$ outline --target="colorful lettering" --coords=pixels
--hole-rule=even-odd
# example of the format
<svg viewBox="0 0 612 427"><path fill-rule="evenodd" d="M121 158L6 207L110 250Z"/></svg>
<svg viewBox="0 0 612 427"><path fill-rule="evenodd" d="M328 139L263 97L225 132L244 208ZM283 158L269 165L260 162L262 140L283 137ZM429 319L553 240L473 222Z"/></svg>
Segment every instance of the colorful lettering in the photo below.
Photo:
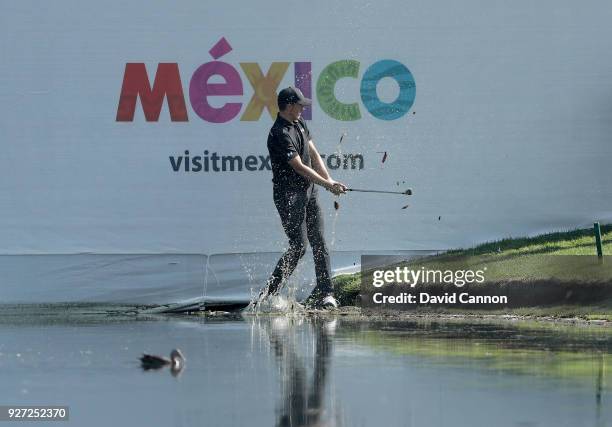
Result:
<svg viewBox="0 0 612 427"><path fill-rule="evenodd" d="M227 63L215 60L202 65L195 71L192 77L189 90L190 100L193 109L200 118L213 123L224 123L229 121L238 115L243 103L226 103L222 107L216 108L211 106L208 101L208 97L213 96L222 96L243 95L243 90L242 81L239 74L233 66ZM217 59L231 51L231 47L223 37L209 52L214 59ZM225 81L224 83L208 83L208 80L215 75L222 76Z"/></svg>
<svg viewBox="0 0 612 427"><path fill-rule="evenodd" d="M157 69L152 90L144 63L126 63L123 82L119 99L116 121L123 122L133 121L136 107L137 98L140 97L142 106L146 121L158 121L164 98L167 98L170 115L172 121L184 122L188 121L187 113L179 71L177 63L159 63Z"/></svg>
<svg viewBox="0 0 612 427"><path fill-rule="evenodd" d="M357 78L360 64L358 61L350 60L342 60L330 64L323 70L317 82L317 99L322 109L331 117L343 121L353 121L361 118L359 107L357 103L348 104L342 103L335 97L335 86L338 80L345 77Z"/></svg>
<svg viewBox="0 0 612 427"><path fill-rule="evenodd" d="M240 120L243 121L258 121L265 106L271 117L275 119L278 112L277 99L277 89L290 64L289 62L273 62L270 67L267 74L263 75L261 69L257 63L240 63L243 70L254 90L254 93L245 111Z"/></svg>
<svg viewBox="0 0 612 427"><path fill-rule="evenodd" d="M416 87L414 79L410 71L402 64L393 60L381 60L369 67L362 79L360 92L362 101L366 108L373 116L382 120L394 120L399 118L406 114L410 109L414 102L416 91ZM400 89L397 99L391 103L383 103L379 98L377 94L377 85L379 81L386 77L390 77L396 80Z"/></svg>
<svg viewBox="0 0 612 427"><path fill-rule="evenodd" d="M134 120L137 99L140 98L146 121L158 121L165 97L167 100L171 121L188 121L185 99L177 63L159 63L152 88L144 63L127 63L125 69L117 111L116 121L127 122ZM194 112L203 120L213 123L225 123L238 116L242 108L242 102L227 102L220 107L213 107L209 101L212 96L240 96L244 95L242 78L235 66L218 60L233 50L226 38L222 38L208 51L214 60L201 65L193 73L189 86L189 99ZM414 77L405 65L395 60L385 59L374 63L367 69L360 82L360 99L370 114L380 120L395 120L405 115L414 104L416 89ZM254 91L241 117L240 121L259 121L265 107L273 121L278 113L277 92L291 62L273 62L265 75L257 62L241 62L240 66ZM320 74L316 86L316 96L321 109L332 118L342 121L354 121L362 118L358 102L346 103L339 101L335 92L337 82L344 78L359 78L360 61L344 59L327 65ZM312 98L312 62L294 62L294 85L300 89L306 97ZM382 102L377 93L378 83L385 78L393 78L399 87L399 95L392 103ZM313 106L308 106L302 112L302 118L312 120ZM210 83L212 76L221 77L222 83Z"/></svg>

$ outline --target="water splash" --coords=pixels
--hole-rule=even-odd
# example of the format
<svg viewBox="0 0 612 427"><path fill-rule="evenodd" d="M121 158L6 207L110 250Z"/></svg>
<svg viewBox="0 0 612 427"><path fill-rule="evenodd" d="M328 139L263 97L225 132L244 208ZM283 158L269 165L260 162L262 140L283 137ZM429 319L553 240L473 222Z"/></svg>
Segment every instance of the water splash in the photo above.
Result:
<svg viewBox="0 0 612 427"><path fill-rule="evenodd" d="M331 233L332 237L329 250L332 252L335 244L336 230L336 225L338 217L339 211L339 203L336 201L334 201L334 212L332 222ZM340 158L342 154L342 144L349 132L343 131L340 138L339 142L334 153Z"/></svg>
<svg viewBox="0 0 612 427"><path fill-rule="evenodd" d="M341 157L342 151L342 143L344 139L348 134L347 132L343 132L341 135L339 142L335 149L334 154L338 155L338 157Z"/></svg>
<svg viewBox="0 0 612 427"><path fill-rule="evenodd" d="M251 302L241 313L248 315L271 314L293 315L300 314L307 312L303 305L298 302L295 297L295 291L294 291L288 295L279 294L270 296L266 295L261 295L254 298Z"/></svg>
<svg viewBox="0 0 612 427"><path fill-rule="evenodd" d="M251 315L264 314L281 314L286 315L303 314L306 310L298 301L297 296L298 290L303 291L299 286L299 282L298 278L303 277L302 270L304 263L304 258L302 258L292 273L281 286L279 292L274 295L267 295L264 291L257 289L255 294L251 288L251 301L247 307L243 310L243 314Z"/></svg>
<svg viewBox="0 0 612 427"><path fill-rule="evenodd" d="M339 213L339 209L335 209L334 212L332 222L331 233L332 237L331 239L329 251L332 252L334 248L335 243L336 231L336 225Z"/></svg>

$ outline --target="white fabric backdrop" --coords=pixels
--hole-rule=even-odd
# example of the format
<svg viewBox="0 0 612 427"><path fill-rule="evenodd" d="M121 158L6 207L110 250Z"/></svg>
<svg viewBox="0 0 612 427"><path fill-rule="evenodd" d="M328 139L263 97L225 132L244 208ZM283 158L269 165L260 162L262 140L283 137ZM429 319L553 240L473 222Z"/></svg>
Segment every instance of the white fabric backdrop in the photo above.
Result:
<svg viewBox="0 0 612 427"><path fill-rule="evenodd" d="M320 151L332 155L343 132L342 151L363 154L364 169L331 171L334 177L356 188L415 190L408 209L401 197L361 194L342 196L336 219L331 196L323 191L320 200L326 210L328 238L334 251L353 254L387 251L435 250L471 245L482 241L610 221L612 214L612 176L610 172L612 117L612 8L605 1L590 1L587 6L566 0L433 2L396 0L382 3L360 1L339 4L263 1L250 4L231 0L216 4L204 2L82 2L62 0L48 3L29 1L5 3L0 21L0 92L2 143L0 162L0 252L2 256L4 301L31 300L44 284L31 278L36 273L64 286L57 298L87 300L101 294L125 272L119 268L104 279L92 282L90 293L78 291L80 275L53 276L39 256L22 261L27 268L9 268L19 256L87 254L97 256L174 255L197 270L207 255L280 252L286 242L271 198L271 172L174 172L168 157L208 152L223 155L267 155L265 142L272 120L266 109L257 121L239 120L254 91L239 63L254 62L266 73L272 62L291 62L279 86L293 85L294 62L311 62L314 105L310 125ZM152 85L158 63L178 63L189 122L171 122L166 101L157 122L146 122L139 100L133 122L115 121L125 66L127 62L145 62ZM188 100L191 75L201 65L213 60L207 51L224 36L234 49L218 60L231 64L241 76L243 96L218 97L210 103L242 102L241 114L227 123L210 123L198 117ZM385 59L401 62L412 72L416 85L416 97L409 113L396 120L380 120L369 113L360 98L360 81L370 65ZM316 82L326 65L346 58L360 63L358 78L339 79L335 94L340 101L359 104L361 119L343 122L326 115L316 94ZM175 289L179 299L200 295L192 281L168 268L144 281ZM400 91L396 83L388 77L378 84L379 98L390 103ZM245 284L234 296L248 291L242 267L231 280ZM140 300L128 281L123 288L130 299ZM261 273L262 279L274 266L266 264ZM112 300L124 300L120 292Z"/></svg>

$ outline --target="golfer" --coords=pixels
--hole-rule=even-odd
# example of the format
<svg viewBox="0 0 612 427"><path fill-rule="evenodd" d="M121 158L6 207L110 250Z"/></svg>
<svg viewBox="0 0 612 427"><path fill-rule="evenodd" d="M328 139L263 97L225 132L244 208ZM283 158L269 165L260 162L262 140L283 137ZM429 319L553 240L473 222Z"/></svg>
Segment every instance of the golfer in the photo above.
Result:
<svg viewBox="0 0 612 427"><path fill-rule="evenodd" d="M277 99L279 112L268 136L267 145L270 156L273 175L273 198L285 232L289 240L289 246L278 262L264 289L260 293L259 301L278 292L281 285L293 272L306 250L307 241L312 246L317 284L313 294L315 307L324 308L338 307L332 289L329 253L324 238L323 215L317 199L317 184L337 195L345 193L348 189L344 184L334 181L330 176L312 140L309 130L301 116L304 106L311 105L311 100L305 97L298 88L289 87L280 91Z"/></svg>

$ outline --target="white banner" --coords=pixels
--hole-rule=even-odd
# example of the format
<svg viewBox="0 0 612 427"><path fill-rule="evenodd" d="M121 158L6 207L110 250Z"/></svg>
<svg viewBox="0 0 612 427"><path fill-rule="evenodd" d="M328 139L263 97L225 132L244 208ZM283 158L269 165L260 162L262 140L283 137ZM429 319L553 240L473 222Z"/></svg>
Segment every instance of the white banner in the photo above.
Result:
<svg viewBox="0 0 612 427"><path fill-rule="evenodd" d="M2 12L0 80L2 147L0 174L0 255L93 255L216 255L279 252L287 245L273 202L266 139L276 113L275 98L279 88L297 84L315 102L304 115L333 177L355 188L401 191L412 187L413 197L352 193L339 198L340 210L333 209L334 197L322 190L320 199L326 213L326 232L333 251L355 254L382 251L439 250L472 245L483 241L575 227L612 219L612 176L609 171L612 128L612 35L609 3L592 1L587 8L571 1L426 3L411 1L341 4L262 1L248 5L231 0L217 4L197 2L71 2L63 0L47 3L28 1L5 3ZM3 285L24 290L4 299L28 300L30 282L18 268ZM36 270L39 258L28 258L26 271ZM78 274L64 280L78 288Z"/></svg>

